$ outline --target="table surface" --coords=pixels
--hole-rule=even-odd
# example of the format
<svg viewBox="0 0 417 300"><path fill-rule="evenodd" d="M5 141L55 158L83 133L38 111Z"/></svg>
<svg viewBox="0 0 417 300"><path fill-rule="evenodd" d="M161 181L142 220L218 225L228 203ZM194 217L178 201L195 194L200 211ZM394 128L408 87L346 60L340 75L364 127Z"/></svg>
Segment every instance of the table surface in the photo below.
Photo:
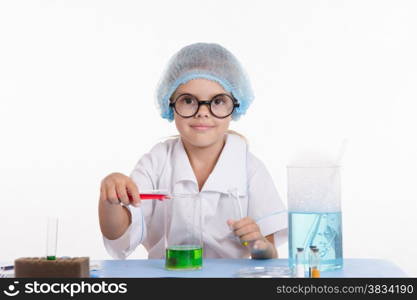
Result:
<svg viewBox="0 0 417 300"><path fill-rule="evenodd" d="M208 278L219 277L236 277L236 273L242 268L275 266L288 266L288 259L271 259L263 260L241 259L204 259L202 270L184 271L169 271L164 268L165 261L161 259L128 259L126 260L99 260L91 261L92 266L100 265L97 269L92 268L91 273L91 277L134 277L138 278L161 277ZM397 266L389 261L378 259L344 259L344 265L342 269L331 271L321 272L321 277L336 277L340 278L347 277L405 277L409 276Z"/></svg>

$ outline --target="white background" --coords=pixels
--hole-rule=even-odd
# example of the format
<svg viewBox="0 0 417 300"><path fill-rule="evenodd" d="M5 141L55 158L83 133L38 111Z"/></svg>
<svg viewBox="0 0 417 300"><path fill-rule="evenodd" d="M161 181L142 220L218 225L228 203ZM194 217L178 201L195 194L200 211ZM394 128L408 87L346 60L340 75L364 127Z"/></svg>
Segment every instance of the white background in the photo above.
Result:
<svg viewBox="0 0 417 300"><path fill-rule="evenodd" d="M415 1L213 1L2 1L0 5L0 233L0 261L6 261L22 256L40 256L45 254L45 216L51 214L60 216L58 255L87 255L94 259L109 259L102 243L98 222L97 206L101 179L114 170L128 175L139 158L161 139L176 133L174 124L160 118L154 104L154 90L166 62L180 47L199 41L220 43L234 53L246 68L253 82L256 98L248 113L231 127L248 137L252 152L266 163L282 196L286 199L286 165L297 152L308 147L336 155L343 139L348 138L348 147L342 161L344 253L345 258L379 258L394 262L411 276L417 276L416 184L417 164L416 110L417 90L417 6ZM128 258L145 258L147 253L141 247ZM279 249L283 258L287 256L286 245Z"/></svg>

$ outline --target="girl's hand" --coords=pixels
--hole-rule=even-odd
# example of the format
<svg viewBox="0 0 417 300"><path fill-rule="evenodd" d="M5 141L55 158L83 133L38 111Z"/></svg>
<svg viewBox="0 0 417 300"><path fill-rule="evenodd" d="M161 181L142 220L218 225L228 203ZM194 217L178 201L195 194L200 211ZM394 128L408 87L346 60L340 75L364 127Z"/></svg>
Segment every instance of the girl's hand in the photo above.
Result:
<svg viewBox="0 0 417 300"><path fill-rule="evenodd" d="M139 191L136 185L131 178L123 174L119 173L112 173L104 178L101 183L100 192L100 200L112 205L123 203L121 204L127 205L131 204L137 207L140 203Z"/></svg>
<svg viewBox="0 0 417 300"><path fill-rule="evenodd" d="M231 220L226 221L230 228L234 230L234 234L239 237L243 244L247 243L251 246L251 250L252 258L258 259L259 258L273 258L277 257L277 252L274 245L265 237L261 233L258 225L253 219L249 217L245 217L237 221Z"/></svg>

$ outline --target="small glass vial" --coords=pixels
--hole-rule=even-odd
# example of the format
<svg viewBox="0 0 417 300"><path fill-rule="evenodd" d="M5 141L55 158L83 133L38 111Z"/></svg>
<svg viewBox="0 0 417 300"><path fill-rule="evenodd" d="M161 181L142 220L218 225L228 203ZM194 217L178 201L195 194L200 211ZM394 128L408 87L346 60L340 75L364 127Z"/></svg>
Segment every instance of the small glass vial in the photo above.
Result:
<svg viewBox="0 0 417 300"><path fill-rule="evenodd" d="M314 249L318 247L314 245L310 245L309 248L310 250L308 254L308 277L311 278L311 270L310 266L312 258L313 250Z"/></svg>
<svg viewBox="0 0 417 300"><path fill-rule="evenodd" d="M311 254L309 264L309 272L310 278L320 278L320 272L319 267L320 263L319 250L318 248L312 248L311 250Z"/></svg>
<svg viewBox="0 0 417 300"><path fill-rule="evenodd" d="M295 274L297 278L304 278L305 276L305 263L304 265L305 257L304 248L297 248L296 259L296 261Z"/></svg>

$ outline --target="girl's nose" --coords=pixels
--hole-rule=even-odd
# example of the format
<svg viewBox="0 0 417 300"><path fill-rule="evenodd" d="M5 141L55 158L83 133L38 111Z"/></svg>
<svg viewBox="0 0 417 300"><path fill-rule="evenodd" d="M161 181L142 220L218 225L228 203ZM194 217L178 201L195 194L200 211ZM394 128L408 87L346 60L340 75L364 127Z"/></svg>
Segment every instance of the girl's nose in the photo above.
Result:
<svg viewBox="0 0 417 300"><path fill-rule="evenodd" d="M199 117L209 117L210 111L208 105L205 104L200 106L198 111L196 115L197 119Z"/></svg>

